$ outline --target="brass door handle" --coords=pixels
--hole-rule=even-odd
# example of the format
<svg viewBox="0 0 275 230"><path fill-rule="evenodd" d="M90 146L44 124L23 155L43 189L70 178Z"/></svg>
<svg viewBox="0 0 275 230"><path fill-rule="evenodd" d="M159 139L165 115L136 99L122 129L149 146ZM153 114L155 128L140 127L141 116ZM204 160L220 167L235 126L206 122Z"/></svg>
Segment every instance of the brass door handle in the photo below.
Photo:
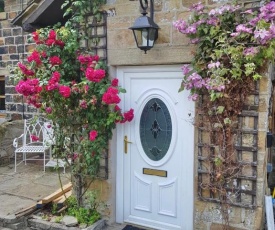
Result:
<svg viewBox="0 0 275 230"><path fill-rule="evenodd" d="M128 150L128 143L133 143L129 141L128 142L128 137L126 136L124 136L124 153L127 154Z"/></svg>

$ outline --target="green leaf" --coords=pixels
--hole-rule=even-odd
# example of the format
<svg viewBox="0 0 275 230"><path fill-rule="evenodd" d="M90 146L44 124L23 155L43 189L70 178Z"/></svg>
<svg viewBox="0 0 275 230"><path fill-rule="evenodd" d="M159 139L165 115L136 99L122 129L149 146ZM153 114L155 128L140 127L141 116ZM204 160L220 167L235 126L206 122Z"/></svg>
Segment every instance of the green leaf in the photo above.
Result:
<svg viewBox="0 0 275 230"><path fill-rule="evenodd" d="M224 124L227 124L229 125L233 122L229 119L231 118L225 118L224 120Z"/></svg>
<svg viewBox="0 0 275 230"><path fill-rule="evenodd" d="M127 92L126 89L122 88L119 88L119 92L122 93L126 93Z"/></svg>
<svg viewBox="0 0 275 230"><path fill-rule="evenodd" d="M218 106L217 110L217 114L222 114L224 111L225 107L223 106Z"/></svg>

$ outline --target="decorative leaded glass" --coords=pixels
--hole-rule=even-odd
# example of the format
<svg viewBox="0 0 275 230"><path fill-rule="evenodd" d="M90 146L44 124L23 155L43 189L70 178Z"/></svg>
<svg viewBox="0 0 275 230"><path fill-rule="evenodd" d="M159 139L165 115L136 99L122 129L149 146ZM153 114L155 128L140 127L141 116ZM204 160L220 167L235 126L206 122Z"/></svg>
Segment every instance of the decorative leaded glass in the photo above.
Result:
<svg viewBox="0 0 275 230"><path fill-rule="evenodd" d="M144 151L149 158L154 161L158 161L162 159L166 154L169 148L171 142L172 134L172 123L170 114L167 107L161 99L157 98L153 98L147 102L142 112L140 122L140 137L142 146Z"/></svg>

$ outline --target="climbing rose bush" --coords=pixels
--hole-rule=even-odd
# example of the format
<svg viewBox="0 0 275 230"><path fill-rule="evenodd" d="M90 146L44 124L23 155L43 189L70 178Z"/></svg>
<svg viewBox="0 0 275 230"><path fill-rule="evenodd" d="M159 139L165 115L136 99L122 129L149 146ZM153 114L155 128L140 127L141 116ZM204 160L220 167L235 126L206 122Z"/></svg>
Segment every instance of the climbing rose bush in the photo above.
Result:
<svg viewBox="0 0 275 230"><path fill-rule="evenodd" d="M96 176L99 169L99 163L102 153L108 149L108 142L112 135L112 129L119 123L131 122L134 117L134 111L131 109L123 113L118 104L121 102L120 94L126 91L119 86L118 79L109 80L107 70L98 56L87 52L81 52L78 41L77 32L71 28L62 27L53 29L41 29L34 32L32 38L37 45L35 50L32 51L26 59L26 63L18 63L18 67L14 69L14 74L18 82L15 88L17 92L25 97L27 103L40 109L53 123L55 147L54 148L54 155L59 158L71 159L72 170L74 175L82 174L84 179L88 176Z"/></svg>
<svg viewBox="0 0 275 230"><path fill-rule="evenodd" d="M190 43L196 45L196 50L191 65L183 65L182 70L184 76L180 90L186 89L191 91L189 98L195 102L198 98L198 94L208 92L212 101L224 96L227 88L233 81L237 80L241 81L246 78L253 78L255 81L261 78L260 70L267 60L274 60L275 34L275 27L273 23L275 18L275 2L272 1L262 6L259 10L243 9L238 5L226 5L213 9L209 10L201 3L194 4L190 9L192 13L190 18L187 21L179 20L173 23L176 29L190 38Z"/></svg>

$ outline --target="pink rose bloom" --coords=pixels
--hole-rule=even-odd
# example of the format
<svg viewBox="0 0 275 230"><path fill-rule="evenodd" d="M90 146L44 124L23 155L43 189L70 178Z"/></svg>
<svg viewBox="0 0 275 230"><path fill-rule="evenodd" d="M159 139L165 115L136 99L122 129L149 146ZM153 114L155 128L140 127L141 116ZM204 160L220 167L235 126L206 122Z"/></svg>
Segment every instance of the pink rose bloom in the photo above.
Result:
<svg viewBox="0 0 275 230"><path fill-rule="evenodd" d="M89 68L86 69L85 75L88 80L92 81L94 73L94 69L89 67Z"/></svg>
<svg viewBox="0 0 275 230"><path fill-rule="evenodd" d="M131 109L129 111L124 113L123 116L123 120L119 123L124 123L128 121L129 122L133 120L134 116L134 111L135 110Z"/></svg>
<svg viewBox="0 0 275 230"><path fill-rule="evenodd" d="M61 74L60 76L60 73L57 71L53 72L53 73L50 80L52 83L56 83L59 82Z"/></svg>
<svg viewBox="0 0 275 230"><path fill-rule="evenodd" d="M59 88L59 93L65 98L71 97L70 96L71 91L70 87L61 85Z"/></svg>
<svg viewBox="0 0 275 230"><path fill-rule="evenodd" d="M118 104L120 101L121 100L118 95L119 92L118 91L116 88L109 87L105 93L103 94L102 101L107 104Z"/></svg>
<svg viewBox="0 0 275 230"><path fill-rule="evenodd" d="M51 46L55 44L55 40L53 39L47 39L45 43L47 46Z"/></svg>
<svg viewBox="0 0 275 230"><path fill-rule="evenodd" d="M100 69L94 70L94 69L89 67L88 69L87 67L85 74L87 79L93 82L100 82L102 78L103 79L105 76L105 70Z"/></svg>
<svg viewBox="0 0 275 230"><path fill-rule="evenodd" d="M90 130L89 137L90 141L94 141L96 138L98 134L96 130L92 130L91 132Z"/></svg>
<svg viewBox="0 0 275 230"><path fill-rule="evenodd" d="M41 54L42 57L45 58L47 57L47 55L45 51L42 51Z"/></svg>
<svg viewBox="0 0 275 230"><path fill-rule="evenodd" d="M94 55L96 56L93 56L93 60L97 62L100 60L98 59L100 59L98 55Z"/></svg>
<svg viewBox="0 0 275 230"><path fill-rule="evenodd" d="M49 83L46 87L46 91L51 91L57 89L58 89L59 86L58 83L50 83L50 80Z"/></svg>
<svg viewBox="0 0 275 230"><path fill-rule="evenodd" d="M35 135L32 135L30 136L32 141L35 142L37 142L39 139L40 138Z"/></svg>
<svg viewBox="0 0 275 230"><path fill-rule="evenodd" d="M117 87L118 85L118 79L116 78L112 80L111 84L113 87Z"/></svg>
<svg viewBox="0 0 275 230"><path fill-rule="evenodd" d="M40 43L39 37L39 34L37 32L33 32L32 35L33 39L37 45L38 44Z"/></svg>
<svg viewBox="0 0 275 230"><path fill-rule="evenodd" d="M79 105L82 109L87 109L88 107L87 102L84 100L80 100Z"/></svg>
<svg viewBox="0 0 275 230"><path fill-rule="evenodd" d="M56 39L56 32L54 30L50 30L48 38L51 39Z"/></svg>
<svg viewBox="0 0 275 230"><path fill-rule="evenodd" d="M62 64L62 60L57 56L52 56L54 57L50 57L50 62L52 66L57 65L58 65Z"/></svg>
<svg viewBox="0 0 275 230"><path fill-rule="evenodd" d="M63 49L65 45L65 43L64 42L60 40L56 40L55 43L56 45L60 46L61 49Z"/></svg>
<svg viewBox="0 0 275 230"><path fill-rule="evenodd" d="M121 100L117 94L113 94L108 92L106 92L103 94L102 101L106 104L118 104L120 101Z"/></svg>
<svg viewBox="0 0 275 230"><path fill-rule="evenodd" d="M42 64L42 61L41 61L39 52L35 50L31 55L27 57L28 62L32 62L33 61L38 65Z"/></svg>
<svg viewBox="0 0 275 230"><path fill-rule="evenodd" d="M35 74L34 71L30 70L24 65L22 63L18 63L18 66L22 72L24 74L28 76L33 76Z"/></svg>
<svg viewBox="0 0 275 230"><path fill-rule="evenodd" d="M120 111L122 109L117 105L115 105L114 110L116 111Z"/></svg>
<svg viewBox="0 0 275 230"><path fill-rule="evenodd" d="M44 110L49 114L53 113L52 112L52 108L50 107L48 107Z"/></svg>
<svg viewBox="0 0 275 230"><path fill-rule="evenodd" d="M98 69L94 71L94 77L96 81L97 82L98 82L105 77L106 74L105 71L106 70Z"/></svg>

